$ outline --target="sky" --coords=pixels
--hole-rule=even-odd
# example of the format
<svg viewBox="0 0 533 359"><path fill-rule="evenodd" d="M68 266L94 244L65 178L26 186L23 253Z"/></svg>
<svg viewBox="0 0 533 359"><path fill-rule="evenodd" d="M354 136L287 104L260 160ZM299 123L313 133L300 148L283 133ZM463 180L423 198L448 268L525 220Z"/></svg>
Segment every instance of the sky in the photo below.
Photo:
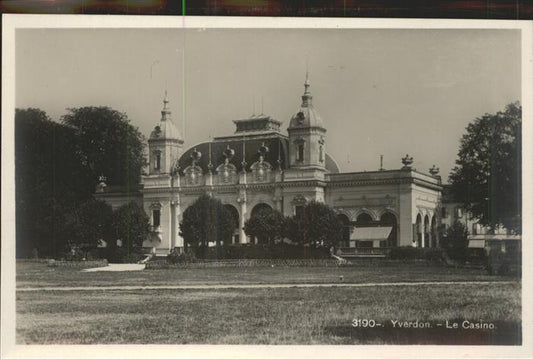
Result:
<svg viewBox="0 0 533 359"><path fill-rule="evenodd" d="M265 113L281 121L284 134L290 118L299 109L305 76L308 70L314 107L321 115L327 129L326 150L338 163L342 172L379 170L381 154L385 170L401 168L401 158L407 154L414 157L414 168L425 173L434 164L438 166L445 182L454 164L462 136L468 123L481 115L503 110L508 103L521 100L520 30L478 29L179 29L18 29L16 33L15 99L17 108L40 108L56 121L71 108L85 106L108 106L127 114L131 122L147 137L159 119L166 89L173 120L182 133L186 149L213 137L232 134L235 129L232 120L246 118L253 114Z"/></svg>

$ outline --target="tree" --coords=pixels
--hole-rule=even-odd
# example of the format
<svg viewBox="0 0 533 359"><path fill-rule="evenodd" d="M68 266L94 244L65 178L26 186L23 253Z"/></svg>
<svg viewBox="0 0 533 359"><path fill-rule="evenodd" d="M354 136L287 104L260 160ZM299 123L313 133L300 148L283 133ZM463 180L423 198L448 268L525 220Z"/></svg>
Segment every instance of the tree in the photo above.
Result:
<svg viewBox="0 0 533 359"><path fill-rule="evenodd" d="M274 244L274 241L281 238L285 231L285 217L278 211L269 209L260 211L245 222L244 227L245 233L249 236L258 238L260 243Z"/></svg>
<svg viewBox="0 0 533 359"><path fill-rule="evenodd" d="M448 255L453 259L457 260L462 263L466 261L468 246L468 231L466 227L463 223L459 221L455 221L452 226L447 229L445 235L442 239L442 247L447 250Z"/></svg>
<svg viewBox="0 0 533 359"><path fill-rule="evenodd" d="M122 247L126 250L127 254L130 254L133 248L142 246L143 241L147 238L149 231L149 218L142 207L133 201L123 205L114 211L112 225L116 239L122 240ZM113 240L110 247L113 247L117 243Z"/></svg>
<svg viewBox="0 0 533 359"><path fill-rule="evenodd" d="M107 179L107 183L111 185L117 185L129 187L133 189L139 182L142 169L146 162L143 152L144 148L144 138L137 128L130 124L126 114L119 112L108 107L83 107L68 109L69 113L61 117L61 121L75 131L77 142L77 152L83 164L89 168L92 174L94 188L97 182L98 177L103 174Z"/></svg>
<svg viewBox="0 0 533 359"><path fill-rule="evenodd" d="M231 214L223 205L220 200L214 199L207 195L202 195L190 206L183 212L183 219L180 225L180 235L184 238L185 244L193 247L196 252L199 247L207 248L209 242L214 241L218 247L223 243L230 243L235 229L235 224Z"/></svg>
<svg viewBox="0 0 533 359"><path fill-rule="evenodd" d="M72 233L71 240L71 245L76 245L80 247L97 247L100 240L110 243L114 240L113 221L113 211L110 205L103 201L94 199L90 199L82 204L70 215L70 229Z"/></svg>
<svg viewBox="0 0 533 359"><path fill-rule="evenodd" d="M520 103L513 103L506 106L505 111L494 114L486 114L468 125L466 129L466 134L462 137L456 165L451 172L450 177L452 195L463 203L464 207L483 225L493 229L501 225L517 233L521 233L521 109Z"/></svg>
<svg viewBox="0 0 533 359"><path fill-rule="evenodd" d="M42 256L58 256L66 249L69 238L69 232L67 226L68 216L78 204L90 198L94 188L89 171L82 164L76 152L76 138L71 128L52 121L45 112L38 109L15 109L15 167L16 229L17 257L27 257L34 249Z"/></svg>
<svg viewBox="0 0 533 359"><path fill-rule="evenodd" d="M338 218L336 213L328 206L320 202L312 201L305 205L301 211L288 220L287 231L288 237L293 241L303 245L326 246L326 247L337 246L342 239L343 224Z"/></svg>

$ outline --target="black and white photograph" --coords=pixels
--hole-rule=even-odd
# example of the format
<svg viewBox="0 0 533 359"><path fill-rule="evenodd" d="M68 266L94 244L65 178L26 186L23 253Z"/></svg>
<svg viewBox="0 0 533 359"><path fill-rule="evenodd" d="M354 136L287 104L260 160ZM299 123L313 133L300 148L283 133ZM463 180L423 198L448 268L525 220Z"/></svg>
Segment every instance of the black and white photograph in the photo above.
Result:
<svg viewBox="0 0 533 359"><path fill-rule="evenodd" d="M12 291L12 299L2 300L4 328L9 310L11 337L15 350L38 350L41 346L98 348L105 344L190 347L206 344L224 348L267 350L281 346L344 350L345 355L371 347L383 354L414 345L428 357L448 348L473 356L530 355L526 249L521 232L530 233L531 206L524 200L527 190L521 183L531 174L531 138L531 22L410 20L300 19L102 17L17 16L3 16L4 36L12 42L3 45L2 168L2 296ZM5 287L6 271L11 271L12 286Z"/></svg>

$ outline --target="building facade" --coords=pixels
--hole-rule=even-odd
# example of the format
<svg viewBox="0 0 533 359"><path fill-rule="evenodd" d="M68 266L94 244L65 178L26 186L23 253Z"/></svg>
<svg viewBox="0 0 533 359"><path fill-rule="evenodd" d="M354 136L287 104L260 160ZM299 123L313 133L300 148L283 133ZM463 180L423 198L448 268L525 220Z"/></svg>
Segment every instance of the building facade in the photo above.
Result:
<svg viewBox="0 0 533 359"><path fill-rule="evenodd" d="M158 255L165 255L175 248L182 250L184 246L179 227L183 212L201 195L206 193L220 199L233 215L237 226L233 239L234 244L244 244L254 242L243 232L244 222L264 207L275 209L286 215L294 214L309 201L324 202L335 210L344 224L344 247L376 248L403 246L433 247L439 244L438 226L441 222L442 183L436 167L428 173L419 172L412 168L413 159L406 155L398 169L363 172L342 173L336 162L327 152L328 141L335 135L327 133L327 120L323 120L313 105L309 81L306 77L300 107L290 119L286 134L282 131L281 122L262 114L234 121L236 129L234 134L216 137L211 140L188 148L184 147L185 140L173 122L166 94L160 120L151 132L148 142L149 167L138 194L126 195L102 185L96 196L116 207L132 199L141 203L151 220L152 234L142 245Z"/></svg>

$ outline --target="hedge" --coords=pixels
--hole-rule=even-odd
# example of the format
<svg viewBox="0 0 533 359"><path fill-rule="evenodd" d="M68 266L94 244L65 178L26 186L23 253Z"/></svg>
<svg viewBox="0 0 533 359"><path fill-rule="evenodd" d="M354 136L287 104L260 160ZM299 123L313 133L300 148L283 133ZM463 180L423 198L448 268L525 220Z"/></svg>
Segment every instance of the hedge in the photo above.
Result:
<svg viewBox="0 0 533 359"><path fill-rule="evenodd" d="M148 261L146 264L146 269L184 268L207 268L230 267L335 267L340 265L338 261L333 259L239 259L235 260L198 260L194 262L170 263L165 260L158 260Z"/></svg>

